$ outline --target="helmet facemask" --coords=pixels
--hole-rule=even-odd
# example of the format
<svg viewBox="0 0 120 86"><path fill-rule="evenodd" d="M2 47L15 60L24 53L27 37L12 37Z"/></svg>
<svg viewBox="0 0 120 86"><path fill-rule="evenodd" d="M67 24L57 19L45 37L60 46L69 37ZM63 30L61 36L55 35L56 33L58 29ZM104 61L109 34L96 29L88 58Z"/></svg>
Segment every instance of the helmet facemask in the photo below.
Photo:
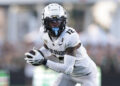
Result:
<svg viewBox="0 0 120 86"><path fill-rule="evenodd" d="M66 22L66 18L62 16L63 17L54 17L50 18L48 17L44 19L44 24L46 32L48 32L49 35L53 37L59 37L65 28Z"/></svg>

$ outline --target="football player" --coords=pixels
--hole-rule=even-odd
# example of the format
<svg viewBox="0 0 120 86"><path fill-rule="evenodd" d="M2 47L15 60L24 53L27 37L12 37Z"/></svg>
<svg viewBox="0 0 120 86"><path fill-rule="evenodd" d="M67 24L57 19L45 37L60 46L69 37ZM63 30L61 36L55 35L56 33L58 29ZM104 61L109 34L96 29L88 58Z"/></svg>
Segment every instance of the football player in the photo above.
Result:
<svg viewBox="0 0 120 86"><path fill-rule="evenodd" d="M69 27L66 25L67 19L67 15L65 9L60 5L56 3L52 3L52 4L47 5L44 9L42 16L43 25L40 28L40 34L41 40L45 41L44 42L44 46L39 49L33 49L26 53L25 54L26 57L25 58L26 62L31 64L35 66L44 65L51 69L60 73L60 75L56 81L53 86L74 86L78 83L79 83L83 86L98 86L98 74L96 65L87 54L86 51L81 42L78 33L73 28ZM49 60L45 58L50 56L53 55L60 60L57 62L50 60Z"/></svg>

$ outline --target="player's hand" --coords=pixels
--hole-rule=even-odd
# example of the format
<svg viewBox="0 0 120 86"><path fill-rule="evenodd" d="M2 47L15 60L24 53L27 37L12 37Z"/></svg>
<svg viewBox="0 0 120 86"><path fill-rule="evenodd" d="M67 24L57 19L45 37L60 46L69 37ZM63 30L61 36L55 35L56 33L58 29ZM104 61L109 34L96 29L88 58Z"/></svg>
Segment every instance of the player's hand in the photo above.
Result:
<svg viewBox="0 0 120 86"><path fill-rule="evenodd" d="M42 56L39 50L32 49L34 50L30 50L29 52L25 53L25 58L26 62L35 66L37 66L43 64L44 60L45 60L43 56L43 54Z"/></svg>

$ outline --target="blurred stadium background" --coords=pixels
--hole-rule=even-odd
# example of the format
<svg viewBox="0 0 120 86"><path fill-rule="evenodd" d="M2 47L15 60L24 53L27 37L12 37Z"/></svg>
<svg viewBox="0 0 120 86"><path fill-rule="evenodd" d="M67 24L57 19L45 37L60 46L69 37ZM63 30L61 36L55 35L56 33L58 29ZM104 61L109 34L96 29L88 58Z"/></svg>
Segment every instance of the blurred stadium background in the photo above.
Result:
<svg viewBox="0 0 120 86"><path fill-rule="evenodd" d="M53 81L54 81L58 74L55 72L46 68L42 67L34 67L25 63L24 58L24 53L29 50L35 46L40 48L41 46L41 41L36 39L39 39L38 34L39 28L42 22L41 21L41 13L43 8L48 4L54 2L56 2L62 5L68 12L68 25L75 28L78 32L81 40L88 52L88 53L98 66L101 75L100 78L100 85L103 86L120 86L120 0L0 0L0 86L50 86Z"/></svg>

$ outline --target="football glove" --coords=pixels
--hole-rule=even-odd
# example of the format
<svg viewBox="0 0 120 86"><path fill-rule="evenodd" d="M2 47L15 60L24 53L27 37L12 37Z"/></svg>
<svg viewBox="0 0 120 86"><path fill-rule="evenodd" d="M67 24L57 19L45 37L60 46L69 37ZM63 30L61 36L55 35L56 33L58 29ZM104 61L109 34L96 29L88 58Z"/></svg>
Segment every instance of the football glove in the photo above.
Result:
<svg viewBox="0 0 120 86"><path fill-rule="evenodd" d="M32 50L28 51L30 52L25 53L25 58L26 62L35 66L42 65L42 64L46 65L47 60L45 59L43 54L40 50L36 50L34 49Z"/></svg>

